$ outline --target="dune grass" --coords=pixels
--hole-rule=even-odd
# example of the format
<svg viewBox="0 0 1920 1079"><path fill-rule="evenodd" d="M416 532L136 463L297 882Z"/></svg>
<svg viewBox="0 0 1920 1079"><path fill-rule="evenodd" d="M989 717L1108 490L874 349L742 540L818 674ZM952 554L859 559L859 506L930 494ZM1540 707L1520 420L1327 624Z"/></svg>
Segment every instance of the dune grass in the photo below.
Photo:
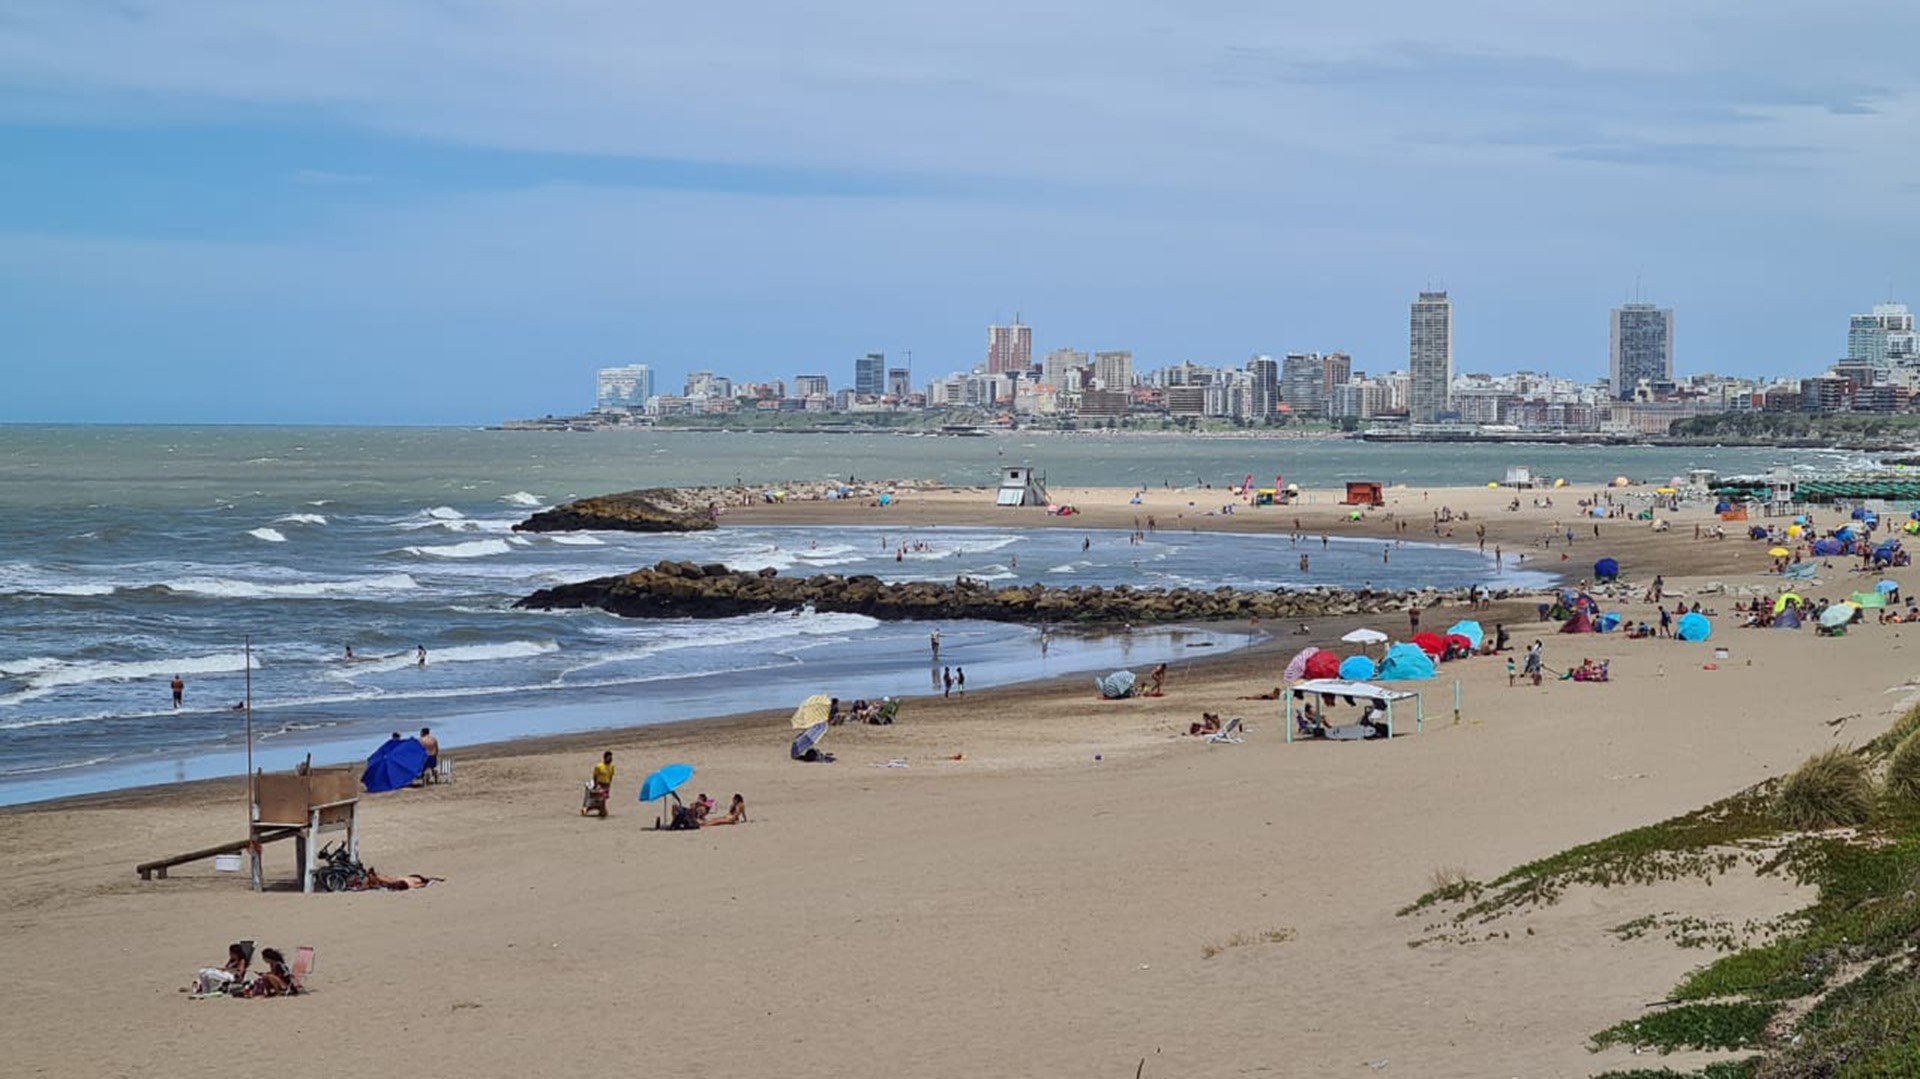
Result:
<svg viewBox="0 0 1920 1079"><path fill-rule="evenodd" d="M1774 800L1775 813L1791 828L1809 830L1864 824L1870 817L1874 809L1875 791L1867 763L1861 755L1838 746L1810 758L1781 782Z"/></svg>
<svg viewBox="0 0 1920 1079"><path fill-rule="evenodd" d="M1884 792L1889 798L1906 803L1920 803L1920 729L1900 741L1890 754L1883 786Z"/></svg>

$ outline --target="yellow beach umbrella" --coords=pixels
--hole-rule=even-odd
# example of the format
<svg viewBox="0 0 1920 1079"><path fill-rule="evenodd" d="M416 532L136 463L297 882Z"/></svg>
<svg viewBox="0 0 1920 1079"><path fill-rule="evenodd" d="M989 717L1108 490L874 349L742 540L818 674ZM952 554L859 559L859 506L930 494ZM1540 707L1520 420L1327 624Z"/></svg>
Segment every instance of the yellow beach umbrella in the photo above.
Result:
<svg viewBox="0 0 1920 1079"><path fill-rule="evenodd" d="M1632 483L1627 476L1616 476L1612 482L1612 486L1619 487L1624 487L1628 486Z"/></svg>
<svg viewBox="0 0 1920 1079"><path fill-rule="evenodd" d="M1565 478L1557 478L1553 483L1554 488L1560 488L1566 486L1567 482Z"/></svg>
<svg viewBox="0 0 1920 1079"><path fill-rule="evenodd" d="M1496 489L1499 487L1499 483L1496 481L1491 481L1486 485L1490 489Z"/></svg>
<svg viewBox="0 0 1920 1079"><path fill-rule="evenodd" d="M1663 486L1655 489L1657 494L1666 495L1678 494L1678 490L1670 486Z"/></svg>
<svg viewBox="0 0 1920 1079"><path fill-rule="evenodd" d="M1787 530L1788 534L1790 538L1798 538L1802 532L1802 527L1799 525L1790 525Z"/></svg>
<svg viewBox="0 0 1920 1079"><path fill-rule="evenodd" d="M1778 613L1784 609L1789 602L1799 605L1804 605L1804 602L1799 595L1792 593L1786 593L1779 597L1776 601L1773 607L1773 612Z"/></svg>
<svg viewBox="0 0 1920 1079"><path fill-rule="evenodd" d="M1771 557L1782 558L1791 556L1791 551L1783 547L1775 547L1768 550L1768 553Z"/></svg>
<svg viewBox="0 0 1920 1079"><path fill-rule="evenodd" d="M825 695L815 695L807 698L795 711L790 722L793 729L805 729L820 723L828 722L831 705L831 698Z"/></svg>

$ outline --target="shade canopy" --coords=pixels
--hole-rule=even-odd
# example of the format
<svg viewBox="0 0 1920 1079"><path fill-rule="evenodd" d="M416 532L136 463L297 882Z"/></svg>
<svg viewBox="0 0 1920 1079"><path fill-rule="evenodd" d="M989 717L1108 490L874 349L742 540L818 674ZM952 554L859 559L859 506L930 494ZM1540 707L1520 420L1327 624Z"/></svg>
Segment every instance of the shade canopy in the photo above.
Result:
<svg viewBox="0 0 1920 1079"><path fill-rule="evenodd" d="M1369 628L1358 628L1347 633L1340 638L1343 642L1367 645L1386 642L1390 637L1383 632Z"/></svg>
<svg viewBox="0 0 1920 1079"><path fill-rule="evenodd" d="M364 789L370 793L386 792L409 786L425 771L428 755L424 746L417 738L390 739L375 750L368 758L361 780Z"/></svg>
<svg viewBox="0 0 1920 1079"><path fill-rule="evenodd" d="M822 741L828 729L828 724L824 722L813 725L800 733L793 741L789 755L795 760L802 759Z"/></svg>
<svg viewBox="0 0 1920 1079"><path fill-rule="evenodd" d="M646 777L640 789L638 799L643 802L663 798L672 793L689 780L694 773L694 767L688 764L669 764Z"/></svg>
<svg viewBox="0 0 1920 1079"><path fill-rule="evenodd" d="M1430 632L1423 632L1414 635L1409 642L1430 657L1438 657L1446 652L1446 646L1443 637L1438 634Z"/></svg>
<svg viewBox="0 0 1920 1079"><path fill-rule="evenodd" d="M795 729L804 730L818 723L823 723L829 721L832 699L825 695L814 695L805 699L792 715L790 725Z"/></svg>
<svg viewBox="0 0 1920 1079"><path fill-rule="evenodd" d="M1483 628L1479 622L1472 620L1460 620L1446 630L1448 637L1459 636L1466 638L1472 648L1477 649L1482 645L1485 636Z"/></svg>
<svg viewBox="0 0 1920 1079"><path fill-rule="evenodd" d="M1343 659L1338 668L1338 675L1342 680L1357 681L1364 681L1375 676L1377 668L1372 658L1362 655L1356 655Z"/></svg>
<svg viewBox="0 0 1920 1079"><path fill-rule="evenodd" d="M1403 642L1390 646L1376 676L1379 680L1388 681L1422 680L1433 677L1435 673L1434 661L1420 648L1412 644Z"/></svg>
<svg viewBox="0 0 1920 1079"><path fill-rule="evenodd" d="M1319 648L1312 646L1305 647L1291 659L1284 669L1283 678L1288 681L1293 681L1304 677L1306 664L1312 656L1320 652Z"/></svg>
<svg viewBox="0 0 1920 1079"><path fill-rule="evenodd" d="M1783 547L1777 547L1769 548L1768 554L1772 557L1781 558L1791 556L1791 551Z"/></svg>
<svg viewBox="0 0 1920 1079"><path fill-rule="evenodd" d="M1605 557L1596 561L1593 566L1593 574L1596 579L1607 580L1617 578L1620 573L1620 564L1615 558Z"/></svg>
<svg viewBox="0 0 1920 1079"><path fill-rule="evenodd" d="M1703 615L1697 612L1690 612L1679 619L1676 626L1676 635L1679 639L1687 641L1704 641L1710 637L1712 630L1711 622Z"/></svg>
<svg viewBox="0 0 1920 1079"><path fill-rule="evenodd" d="M1792 604L1804 606L1806 601L1796 593L1786 592L1776 599L1772 609L1774 613L1778 613L1788 605Z"/></svg>
<svg viewBox="0 0 1920 1079"><path fill-rule="evenodd" d="M1304 668L1304 676L1310 679L1336 677L1338 673L1340 658L1336 653L1321 651L1308 658Z"/></svg>
<svg viewBox="0 0 1920 1079"><path fill-rule="evenodd" d="M1884 579L1876 583L1876 591L1884 594L1898 592L1900 585L1896 582L1888 579Z"/></svg>
<svg viewBox="0 0 1920 1079"><path fill-rule="evenodd" d="M1834 628L1850 622L1856 608L1844 603L1836 603L1826 609L1820 617L1820 625L1829 628Z"/></svg>
<svg viewBox="0 0 1920 1079"><path fill-rule="evenodd" d="M1096 687L1104 699L1123 699L1133 695L1137 680L1135 675L1130 670L1120 670L1103 677L1095 678Z"/></svg>

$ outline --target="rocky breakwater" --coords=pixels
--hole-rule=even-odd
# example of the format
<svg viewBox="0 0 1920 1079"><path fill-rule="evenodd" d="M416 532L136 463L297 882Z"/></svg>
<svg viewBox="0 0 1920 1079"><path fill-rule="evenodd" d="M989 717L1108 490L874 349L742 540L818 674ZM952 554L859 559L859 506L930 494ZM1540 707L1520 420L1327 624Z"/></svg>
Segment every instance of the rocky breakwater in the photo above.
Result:
<svg viewBox="0 0 1920 1079"><path fill-rule="evenodd" d="M549 532L592 530L643 532L684 532L714 529L714 508L688 491L666 488L636 490L582 499L539 512L514 526L514 531Z"/></svg>
<svg viewBox="0 0 1920 1079"><path fill-rule="evenodd" d="M1262 591L1106 587L993 586L964 578L951 582L909 581L890 584L870 575L781 577L772 569L740 573L722 565L664 562L635 572L540 590L516 602L515 607L541 610L595 607L631 618L715 618L808 607L821 612L862 614L885 620L943 620L974 619L1017 623L1148 624L1203 621L1290 620L1354 614L1404 612L1410 603L1443 609L1457 605L1464 611L1469 599L1464 590L1400 592L1311 589ZM1500 590L1496 598L1521 594Z"/></svg>

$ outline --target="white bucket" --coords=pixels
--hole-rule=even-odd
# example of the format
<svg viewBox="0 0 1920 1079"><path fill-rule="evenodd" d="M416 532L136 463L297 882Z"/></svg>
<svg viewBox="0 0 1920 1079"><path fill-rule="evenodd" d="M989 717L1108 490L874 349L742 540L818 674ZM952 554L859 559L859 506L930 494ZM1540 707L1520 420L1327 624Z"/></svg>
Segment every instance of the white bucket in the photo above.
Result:
<svg viewBox="0 0 1920 1079"><path fill-rule="evenodd" d="M1729 649L1722 647L1717 647L1714 651L1714 657L1718 660L1725 660L1729 658Z"/></svg>
<svg viewBox="0 0 1920 1079"><path fill-rule="evenodd" d="M238 872L241 868L241 855L235 853L216 855L213 860L215 870L221 872Z"/></svg>

